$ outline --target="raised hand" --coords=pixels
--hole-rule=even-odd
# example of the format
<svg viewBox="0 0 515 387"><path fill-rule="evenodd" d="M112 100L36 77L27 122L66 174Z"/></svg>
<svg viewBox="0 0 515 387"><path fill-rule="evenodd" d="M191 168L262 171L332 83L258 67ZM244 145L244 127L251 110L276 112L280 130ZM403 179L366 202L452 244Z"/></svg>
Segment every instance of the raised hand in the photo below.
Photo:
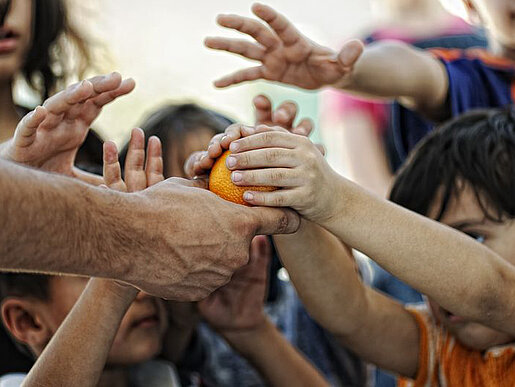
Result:
<svg viewBox="0 0 515 387"><path fill-rule="evenodd" d="M259 95L252 100L255 108L256 125L264 125L281 127L293 133L305 136L309 136L313 128L313 122L307 118L302 119L296 126L293 126L298 112L298 106L293 102L287 101L278 106L276 110L272 110L272 104L269 98L263 95ZM207 151L193 153L187 160L184 167L186 175L191 178L197 176L202 176L209 172L215 161L229 146L232 141L247 135L254 133L252 127L237 124L229 126L224 133L216 135L212 138Z"/></svg>
<svg viewBox="0 0 515 387"><path fill-rule="evenodd" d="M267 270L271 257L271 246L269 240L264 236L257 236L251 242L249 263L236 271L228 284L217 290L204 300L198 303L198 308L202 316L211 326L219 332L249 330L256 328L265 321L263 306L267 288Z"/></svg>
<svg viewBox="0 0 515 387"><path fill-rule="evenodd" d="M247 81L262 79L290 84L307 89L317 89L324 86L339 83L344 84L346 78L351 74L353 66L363 51L363 44L356 40L347 42L338 54L329 48L318 45L300 33L288 19L270 7L256 2L252 7L253 13L265 23L249 18L236 15L219 15L217 21L221 26L239 31L254 38L255 42L238 39L218 37L210 37L205 39L205 45L210 48L234 53L249 59L260 62L260 65L240 70L215 81L215 87L225 87Z"/></svg>
<svg viewBox="0 0 515 387"><path fill-rule="evenodd" d="M144 133L141 129L137 128L132 131L127 154L124 171L125 179L122 179L122 175L116 145L110 141L104 143L104 177L105 185L110 188L118 191L127 192L135 192L140 191L157 183L164 180L163 170L162 149L161 142L157 137L153 136L149 138L146 155L145 154L145 137Z"/></svg>
<svg viewBox="0 0 515 387"><path fill-rule="evenodd" d="M103 107L120 96L130 93L134 88L135 84L132 79L122 80L120 74L112 73L107 75L95 77L73 85L46 100L43 105L24 117L17 127L14 137L1 147L0 154L4 158L40 169L76 177L80 177L80 172L74 166L75 157L79 148L85 139L91 124L99 115Z"/></svg>

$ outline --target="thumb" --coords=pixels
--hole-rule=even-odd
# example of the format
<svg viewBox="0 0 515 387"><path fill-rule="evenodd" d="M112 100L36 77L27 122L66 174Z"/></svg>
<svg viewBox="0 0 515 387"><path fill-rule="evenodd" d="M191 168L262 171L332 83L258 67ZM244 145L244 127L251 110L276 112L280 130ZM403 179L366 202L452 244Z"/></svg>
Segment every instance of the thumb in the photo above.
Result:
<svg viewBox="0 0 515 387"><path fill-rule="evenodd" d="M346 69L351 68L356 62L362 54L364 49L364 45L360 40L354 39L346 42L340 51L337 58L339 65Z"/></svg>
<svg viewBox="0 0 515 387"><path fill-rule="evenodd" d="M254 215L256 222L255 235L289 234L296 232L300 224L300 217L296 212L290 209L276 208L255 207L249 209Z"/></svg>

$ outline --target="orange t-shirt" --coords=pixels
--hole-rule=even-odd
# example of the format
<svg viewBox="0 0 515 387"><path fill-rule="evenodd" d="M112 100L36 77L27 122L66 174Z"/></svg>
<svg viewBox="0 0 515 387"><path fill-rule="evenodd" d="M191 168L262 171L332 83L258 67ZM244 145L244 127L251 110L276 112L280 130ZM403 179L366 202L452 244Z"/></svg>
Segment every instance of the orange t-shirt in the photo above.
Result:
<svg viewBox="0 0 515 387"><path fill-rule="evenodd" d="M408 308L416 320L420 330L419 368L415 380L400 378L398 382L398 387L431 387L435 386L456 387L475 387L479 386L490 387L515 386L515 343L491 348L483 352L466 348L443 327L435 322L427 305Z"/></svg>

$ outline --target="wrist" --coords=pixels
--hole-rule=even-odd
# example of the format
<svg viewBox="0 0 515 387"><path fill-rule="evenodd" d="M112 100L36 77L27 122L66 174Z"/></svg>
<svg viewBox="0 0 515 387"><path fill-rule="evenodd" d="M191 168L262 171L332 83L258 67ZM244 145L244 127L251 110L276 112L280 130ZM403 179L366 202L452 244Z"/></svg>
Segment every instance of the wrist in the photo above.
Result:
<svg viewBox="0 0 515 387"><path fill-rule="evenodd" d="M98 297L111 307L122 310L126 310L132 303L138 294L139 290L129 285L113 280L96 278L92 278L88 285L91 291L95 293Z"/></svg>
<svg viewBox="0 0 515 387"><path fill-rule="evenodd" d="M218 333L223 336L226 341L235 349L243 355L255 350L257 346L260 346L269 341L276 329L273 323L266 317L264 317L262 322L255 326L247 329L230 329L218 330Z"/></svg>

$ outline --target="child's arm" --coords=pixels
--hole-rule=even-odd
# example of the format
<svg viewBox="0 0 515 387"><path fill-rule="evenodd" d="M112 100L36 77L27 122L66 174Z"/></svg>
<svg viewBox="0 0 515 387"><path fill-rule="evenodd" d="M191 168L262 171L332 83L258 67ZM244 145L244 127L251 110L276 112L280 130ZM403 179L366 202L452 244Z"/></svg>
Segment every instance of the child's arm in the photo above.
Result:
<svg viewBox="0 0 515 387"><path fill-rule="evenodd" d="M236 272L230 282L199 303L199 309L204 318L226 339L231 346L248 360L260 373L263 378L272 386L283 386L287 385L304 386L324 386L328 384L320 374L280 333L264 314L263 306L266 290L267 269L271 255L270 245L265 236L258 236L252 241L249 264Z"/></svg>
<svg viewBox="0 0 515 387"><path fill-rule="evenodd" d="M119 97L130 93L134 88L135 84L132 79L123 80L118 72L101 76L97 76L73 85L46 100L42 106L37 107L34 111L27 114L19 123L12 139L0 145L0 157L12 161L47 171L59 173L78 178L88 183L98 185L103 183L102 178L82 171L74 167L75 158L78 150L84 141L91 125L100 113L103 107Z"/></svg>
<svg viewBox="0 0 515 387"><path fill-rule="evenodd" d="M316 321L336 336L340 343L351 350L364 360L405 376L412 377L416 374L418 361L419 339L419 332L415 321L401 305L384 295L364 285L359 278L352 253L339 239L318 225L303 219L299 230L294 234L285 237L274 236L275 245L295 287L306 308Z"/></svg>
<svg viewBox="0 0 515 387"><path fill-rule="evenodd" d="M260 65L238 71L215 82L217 87L225 87L247 81L262 79L290 84L307 89L316 89L326 86L331 86L367 95L400 99L403 104L440 119L444 111L448 87L447 74L443 65L429 54L401 43L389 42L380 42L364 48L359 41L349 41L339 53L315 43L301 34L290 21L270 7L260 4L254 4L252 10L266 25L256 20L236 15L219 15L218 22L221 26L239 31L253 37L256 42L220 37L205 39L206 46L215 49L235 53L252 60L256 60Z"/></svg>
<svg viewBox="0 0 515 387"><path fill-rule="evenodd" d="M377 197L335 173L312 144L307 139L284 132L270 131L234 141L230 146L234 163L233 182L242 186L268 185L287 188L268 193L254 192L243 195L248 202L255 205L284 206L294 208L306 218L318 223L337 236L348 245L365 253L394 275L431 297L443 307L455 314L511 334L515 334L515 295L515 268L491 250L456 230L409 211ZM264 167L270 167L265 169L241 170Z"/></svg>
<svg viewBox="0 0 515 387"><path fill-rule="evenodd" d="M138 289L109 280L92 278L88 283L83 293L23 382L23 386L44 386L48 385L79 386L96 386L102 374L111 346L124 315L138 293ZM91 310L95 310L95 319L91 314Z"/></svg>
<svg viewBox="0 0 515 387"><path fill-rule="evenodd" d="M92 278L79 299L25 379L23 386L59 385L96 386L101 376L112 344L125 313L138 294L138 290L130 286L110 280ZM145 139L142 129L133 129L131 137L125 167L125 182L121 177L121 173L116 146L111 142L104 143L104 180L107 188L133 192L144 189L163 180L163 167L161 145L158 139L153 137L149 139L145 163ZM94 319L90 313L95 310Z"/></svg>

